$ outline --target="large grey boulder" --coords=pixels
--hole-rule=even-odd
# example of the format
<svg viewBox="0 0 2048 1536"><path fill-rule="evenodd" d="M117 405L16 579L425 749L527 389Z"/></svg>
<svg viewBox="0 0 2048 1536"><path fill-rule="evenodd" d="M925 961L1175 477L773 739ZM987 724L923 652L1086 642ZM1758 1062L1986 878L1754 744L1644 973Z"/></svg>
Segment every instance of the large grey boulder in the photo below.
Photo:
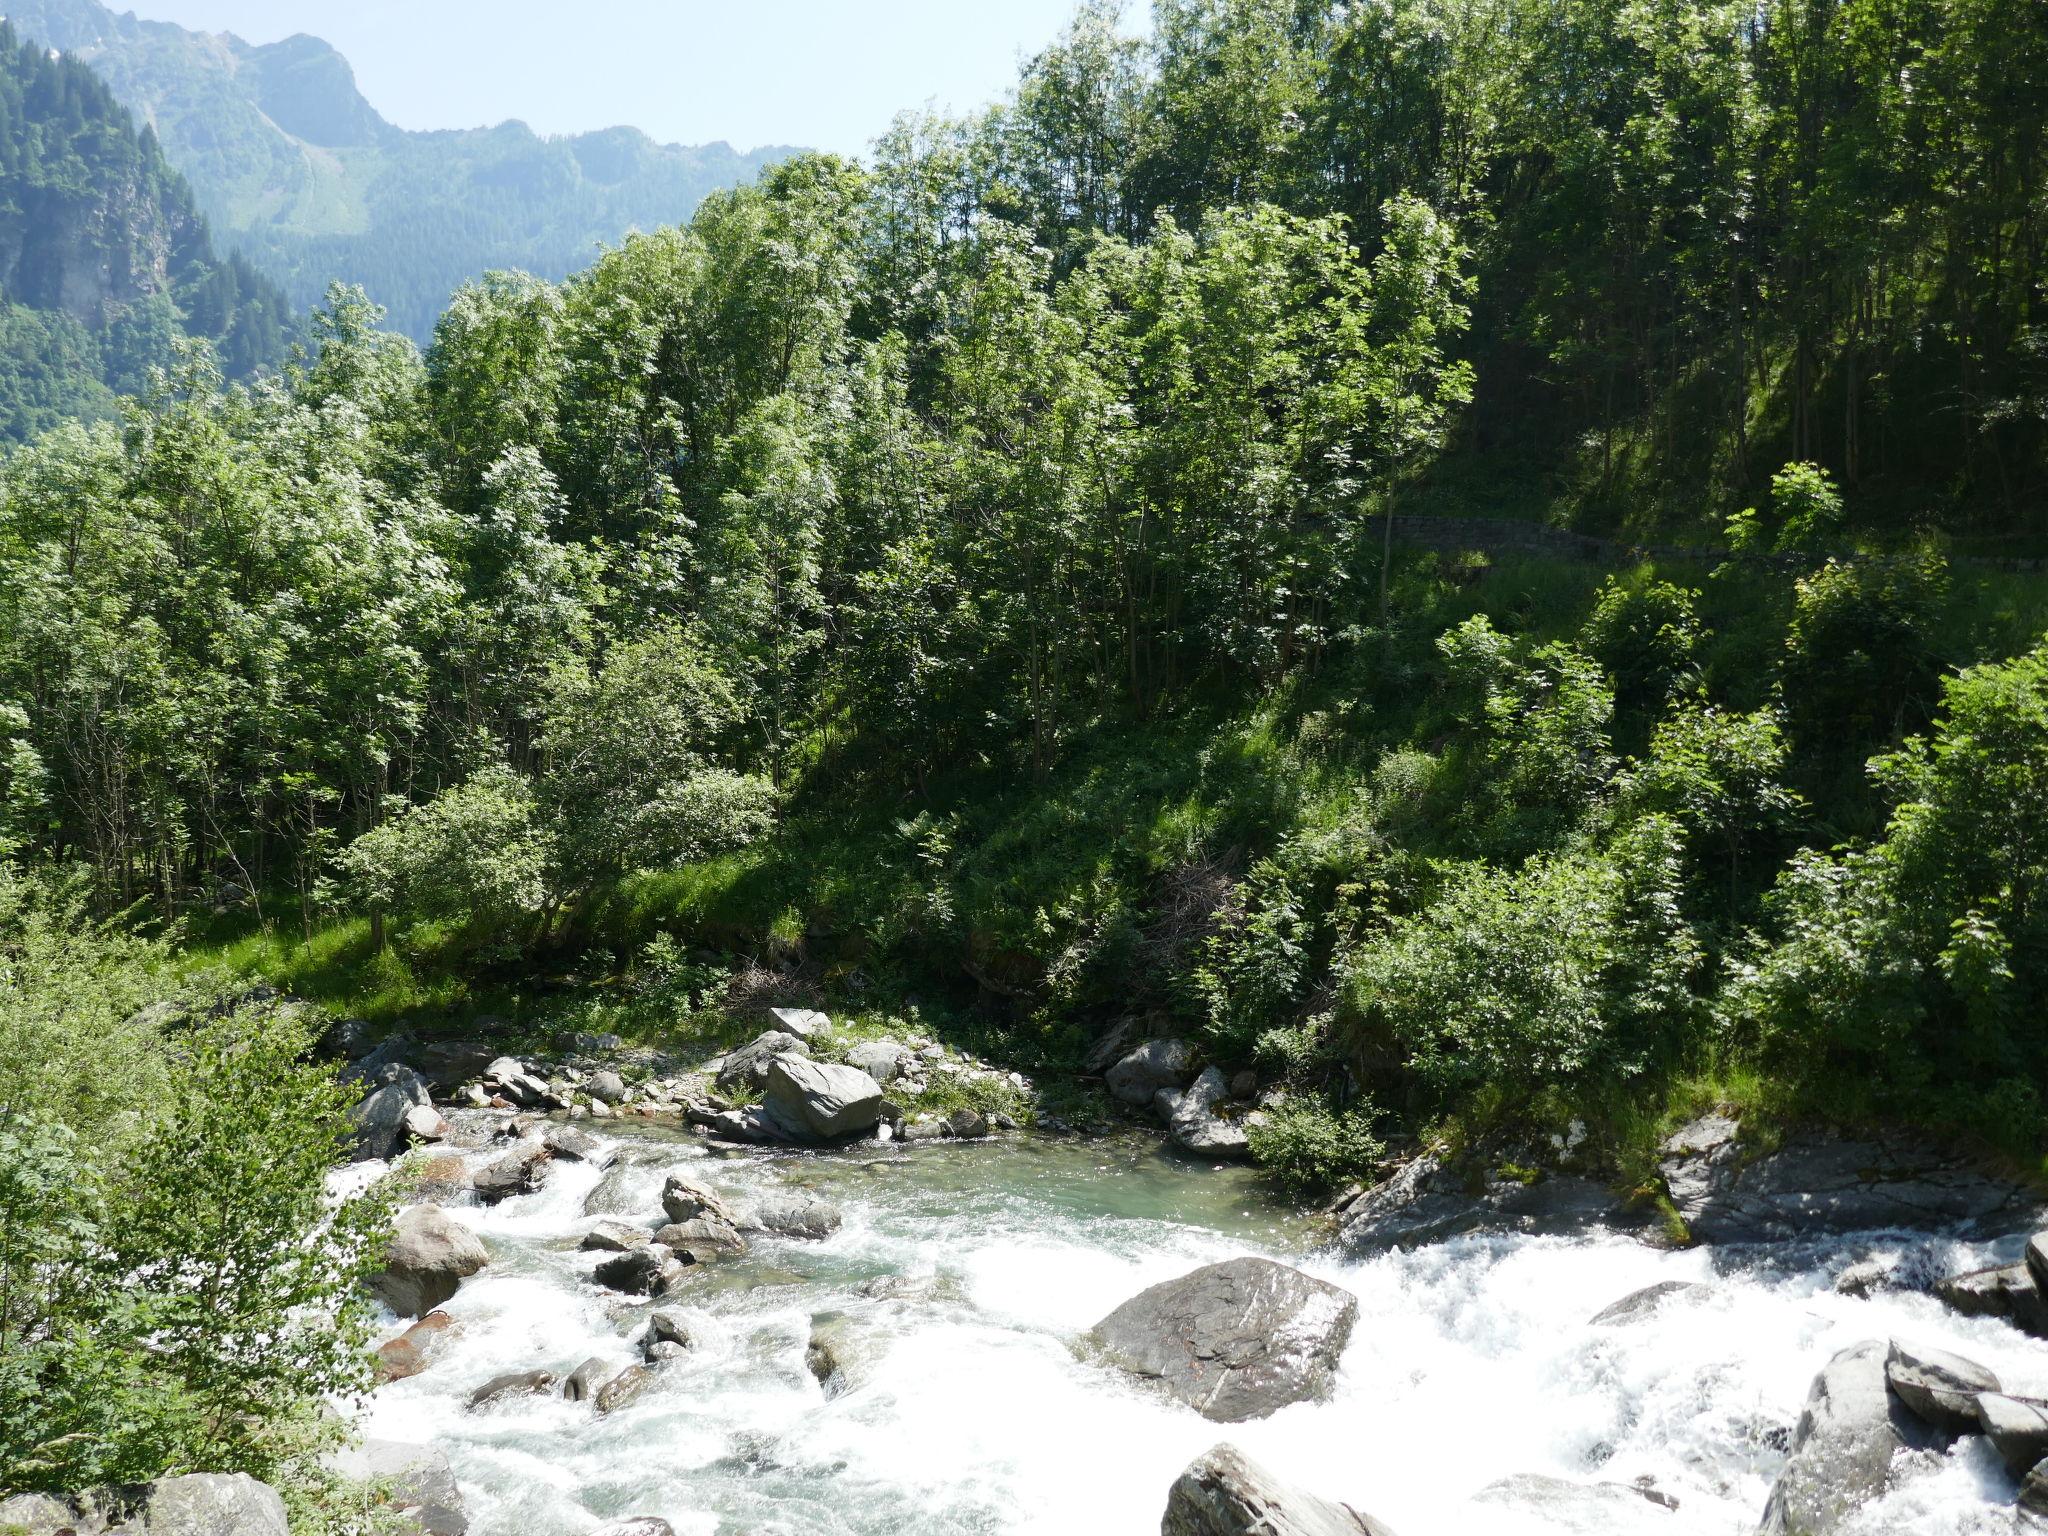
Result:
<svg viewBox="0 0 2048 1536"><path fill-rule="evenodd" d="M447 1453L437 1446L384 1439L366 1439L359 1444L324 1456L321 1464L341 1477L386 1488L387 1506L426 1536L466 1536L469 1522Z"/></svg>
<svg viewBox="0 0 2048 1536"><path fill-rule="evenodd" d="M831 1021L828 1015L819 1010L799 1007L775 1007L769 1009L778 1029L807 1042L831 1027Z"/></svg>
<svg viewBox="0 0 2048 1536"><path fill-rule="evenodd" d="M446 1090L481 1076L497 1057L496 1048L484 1041L455 1039L424 1042L415 1051L415 1061L420 1072L432 1085Z"/></svg>
<svg viewBox="0 0 2048 1536"><path fill-rule="evenodd" d="M607 1378L610 1367L602 1357L590 1357L577 1366L563 1381L561 1394L565 1400L577 1402L591 1400Z"/></svg>
<svg viewBox="0 0 2048 1536"><path fill-rule="evenodd" d="M763 1109L769 1118L799 1140L825 1142L871 1132L879 1122L883 1095L879 1083L858 1068L785 1055L770 1062L764 1089Z"/></svg>
<svg viewBox="0 0 2048 1536"><path fill-rule="evenodd" d="M1599 1182L1571 1175L1553 1175L1532 1182L1487 1170L1473 1171L1428 1154L1416 1158L1345 1208L1340 1237L1348 1248L1361 1253L1420 1246L1469 1232L1508 1232L1532 1235L1575 1231L1617 1222L1623 1214L1614 1195Z"/></svg>
<svg viewBox="0 0 2048 1536"><path fill-rule="evenodd" d="M847 1051L846 1058L849 1064L867 1073L879 1083L886 1085L894 1080L901 1074L906 1053L905 1047L893 1039L885 1039L861 1042Z"/></svg>
<svg viewBox="0 0 2048 1536"><path fill-rule="evenodd" d="M1999 1379L1989 1370L1965 1358L1937 1350L1908 1346L1892 1341L1886 1362L1886 1379L1891 1391L1924 1422L1951 1435L1975 1432L1979 1428L1978 1395L2001 1391Z"/></svg>
<svg viewBox="0 0 2048 1536"><path fill-rule="evenodd" d="M1214 1421L1235 1422L1264 1417L1289 1404L1325 1396L1357 1316L1358 1303L1352 1294L1281 1264L1260 1258L1241 1258L1212 1265L1142 1291L1100 1321L1090 1335L1107 1360L1133 1374L1160 1382L1169 1392Z"/></svg>
<svg viewBox="0 0 2048 1536"><path fill-rule="evenodd" d="M472 1187L479 1201L490 1204L537 1190L545 1181L549 1164L554 1154L553 1149L545 1139L537 1137L519 1143L472 1174Z"/></svg>
<svg viewBox="0 0 2048 1536"><path fill-rule="evenodd" d="M610 1105L617 1105L625 1099L626 1087L623 1078L616 1070L604 1069L592 1075L584 1087L592 1099Z"/></svg>
<svg viewBox="0 0 2048 1536"><path fill-rule="evenodd" d="M2005 1319L2028 1333L2048 1338L2048 1303L2025 1263L1986 1268L1936 1282L1932 1292L1949 1307L1964 1316L1993 1316Z"/></svg>
<svg viewBox="0 0 2048 1536"><path fill-rule="evenodd" d="M1333 1503L1285 1483L1230 1444L1219 1444L1189 1465L1170 1490L1160 1536L1394 1536L1390 1528L1348 1506Z"/></svg>
<svg viewBox="0 0 2048 1536"><path fill-rule="evenodd" d="M111 1528L115 1536L288 1536L289 1524L283 1501L274 1488L243 1474L191 1474L161 1479L137 1489L121 1491L119 1523ZM50 1512L64 1510L62 1501L44 1499L36 1502L11 1500L0 1506L0 1531L25 1530L36 1536L60 1536L75 1529L81 1533L109 1530L96 1509L82 1509L49 1524Z"/></svg>
<svg viewBox="0 0 2048 1536"><path fill-rule="evenodd" d="M315 1045L315 1054L323 1059L346 1063L361 1059L373 1049L370 1024L360 1018L344 1018L331 1021L320 1032Z"/></svg>
<svg viewBox="0 0 2048 1536"><path fill-rule="evenodd" d="M685 1222L701 1217L711 1217L735 1226L738 1220L734 1210L724 1197L707 1183L687 1173L675 1172L666 1177L661 1196L662 1209L670 1222Z"/></svg>
<svg viewBox="0 0 2048 1536"><path fill-rule="evenodd" d="M745 1087L760 1088L766 1083L770 1062L783 1055L808 1055L808 1048L801 1038L780 1030L771 1030L727 1054L719 1068L715 1081L720 1089L730 1091Z"/></svg>
<svg viewBox="0 0 2048 1536"><path fill-rule="evenodd" d="M1791 1442L1789 1457L1771 1493L1758 1536L1833 1536L1862 1508L1887 1491L1894 1455L1905 1448L1930 1448L1941 1438L1888 1390L1885 1367L1889 1351L1886 1341L1862 1342L1835 1355L1814 1380Z"/></svg>
<svg viewBox="0 0 2048 1536"><path fill-rule="evenodd" d="M2010 1472L2016 1477L2025 1477L2048 1456L2048 1405L2035 1400L2012 1397L1995 1391L1986 1391L1976 1398L1978 1424L1998 1451Z"/></svg>
<svg viewBox="0 0 2048 1536"><path fill-rule="evenodd" d="M406 1147L409 1137L408 1120L413 1110L432 1106L428 1084L412 1068L395 1063L383 1066L365 1081L365 1095L348 1114L356 1136L353 1161L390 1160Z"/></svg>
<svg viewBox="0 0 2048 1536"><path fill-rule="evenodd" d="M1721 1115L1708 1115L1681 1129L1664 1143L1660 1165L1674 1207L1695 1239L1707 1243L1750 1243L1884 1229L1939 1229L1991 1235L2025 1225L2039 1210L2039 1200L2015 1182L1986 1173L1969 1160L1924 1139L1903 1133L1850 1138L1809 1129L1759 1157L1742 1144L1739 1123Z"/></svg>
<svg viewBox="0 0 2048 1536"><path fill-rule="evenodd" d="M745 1253L747 1245L734 1226L714 1216L700 1216L684 1222L667 1224L656 1232L653 1241L688 1263L711 1263L722 1257Z"/></svg>
<svg viewBox="0 0 2048 1536"><path fill-rule="evenodd" d="M484 1268L489 1262L488 1252L476 1234L435 1205L410 1206L397 1216L381 1269L369 1278L369 1289L401 1317L423 1317L454 1295L462 1280Z"/></svg>
<svg viewBox="0 0 2048 1536"><path fill-rule="evenodd" d="M1218 1113L1218 1106L1230 1099L1229 1082L1220 1068L1213 1066L1203 1071L1185 1092L1177 1094L1162 1088L1157 1097L1159 1110L1168 1123L1171 1140L1182 1149L1200 1156L1234 1159L1249 1156L1249 1138L1242 1122Z"/></svg>
<svg viewBox="0 0 2048 1536"><path fill-rule="evenodd" d="M1140 1107L1153 1104L1161 1089L1179 1090L1194 1077L1198 1058L1195 1047L1183 1039L1161 1039L1144 1042L1113 1065L1105 1075L1105 1084L1113 1096L1125 1103Z"/></svg>

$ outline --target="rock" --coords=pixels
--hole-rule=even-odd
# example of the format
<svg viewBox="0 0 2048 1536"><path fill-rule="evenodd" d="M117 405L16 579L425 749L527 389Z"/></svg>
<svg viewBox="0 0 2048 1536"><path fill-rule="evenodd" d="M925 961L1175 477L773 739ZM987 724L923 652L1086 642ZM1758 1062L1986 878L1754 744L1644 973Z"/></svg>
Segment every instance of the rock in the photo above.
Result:
<svg viewBox="0 0 2048 1536"><path fill-rule="evenodd" d="M1762 1157L1747 1156L1736 1121L1711 1114L1681 1129L1665 1143L1660 1165L1674 1206L1695 1240L1710 1243L1746 1243L1885 1229L1936 1229L1993 1235L2022 1224L2038 1210L2038 1202L2019 1184L1986 1174L1968 1161L1924 1139L1902 1133L1853 1139L1822 1131L1804 1131Z"/></svg>
<svg viewBox="0 0 2048 1536"><path fill-rule="evenodd" d="M414 1143L437 1142L445 1140L453 1133L450 1126L431 1105L416 1105L408 1110L404 1119L404 1129L407 1137Z"/></svg>
<svg viewBox="0 0 2048 1536"><path fill-rule="evenodd" d="M2048 1456L2048 1403L2008 1396L1994 1390L1980 1393L1976 1400L1978 1424L1997 1450L2011 1473L2017 1478L2025 1477Z"/></svg>
<svg viewBox="0 0 2048 1536"><path fill-rule="evenodd" d="M282 1499L275 1489L244 1474L188 1474L120 1491L121 1520L115 1536L288 1536L289 1522ZM95 1510L73 1510L59 1500L39 1497L27 1501L11 1499L0 1505L0 1531L28 1530L34 1536L63 1536L108 1530ZM35 1523L16 1510L22 1504Z"/></svg>
<svg viewBox="0 0 2048 1536"><path fill-rule="evenodd" d="M864 1347L852 1320L842 1313L831 1312L813 1315L805 1359L806 1367L830 1397L858 1385L865 1377L872 1351Z"/></svg>
<svg viewBox="0 0 2048 1536"><path fill-rule="evenodd" d="M467 1165L460 1156L444 1152L428 1158L419 1165L417 1182L413 1190L414 1198L420 1203L441 1205L455 1202L470 1193L471 1185Z"/></svg>
<svg viewBox="0 0 2048 1536"><path fill-rule="evenodd" d="M735 1110L720 1110L694 1107L686 1114L691 1123L701 1126L717 1140L738 1144L789 1145L793 1139L787 1131L761 1108L751 1107Z"/></svg>
<svg viewBox="0 0 2048 1536"><path fill-rule="evenodd" d="M522 1395L535 1395L546 1391L554 1385L556 1378L552 1372L536 1369L502 1374L492 1378L473 1391L468 1400L468 1408L476 1409L505 1398Z"/></svg>
<svg viewBox="0 0 2048 1536"><path fill-rule="evenodd" d="M1615 1482L1586 1483L1538 1474L1519 1474L1492 1482L1473 1496L1473 1502L1535 1513L1543 1522L1543 1530L1580 1536L1608 1536L1614 1532L1642 1530L1648 1521L1653 1527L1676 1509L1676 1502L1652 1489Z"/></svg>
<svg viewBox="0 0 2048 1536"><path fill-rule="evenodd" d="M1161 1527L1162 1536L1393 1536L1390 1528L1344 1505L1332 1503L1286 1484L1230 1444L1219 1444L1190 1465L1172 1485Z"/></svg>
<svg viewBox="0 0 2048 1536"><path fill-rule="evenodd" d="M394 1064L385 1066L370 1080L364 1097L348 1114L357 1137L353 1161L388 1160L402 1151L407 1142L409 1118L415 1109L429 1106L431 1098L425 1081L405 1066Z"/></svg>
<svg viewBox="0 0 2048 1536"><path fill-rule="evenodd" d="M430 1347L437 1338L454 1328L454 1320L446 1311L435 1310L429 1312L400 1334L377 1347L380 1374L385 1381L406 1379L426 1369Z"/></svg>
<svg viewBox="0 0 2048 1536"><path fill-rule="evenodd" d="M544 1183L553 1153L546 1141L537 1138L521 1143L475 1172L472 1177L472 1186L479 1200L490 1204L536 1190Z"/></svg>
<svg viewBox="0 0 2048 1536"><path fill-rule="evenodd" d="M707 1263L723 1257L745 1253L747 1245L733 1225L717 1217L707 1215L664 1226L655 1234L654 1242L692 1263Z"/></svg>
<svg viewBox="0 0 2048 1536"><path fill-rule="evenodd" d="M1241 1258L1210 1266L1152 1287L1123 1304L1095 1326L1092 1336L1110 1362L1136 1375L1160 1381L1167 1390L1214 1421L1235 1422L1266 1416L1291 1403L1324 1396L1358 1313L1352 1294L1283 1265L1259 1258Z"/></svg>
<svg viewBox="0 0 2048 1536"><path fill-rule="evenodd" d="M970 1140L987 1139L991 1133L989 1122L980 1112L970 1107L962 1107L951 1114L947 1120L948 1131L956 1138Z"/></svg>
<svg viewBox="0 0 2048 1536"><path fill-rule="evenodd" d="M774 1029L727 1054L719 1068L715 1081L719 1090L730 1091L743 1087L762 1087L766 1081L770 1063L783 1054L808 1055L808 1048L799 1037Z"/></svg>
<svg viewBox="0 0 2048 1536"><path fill-rule="evenodd" d="M738 1219L729 1203L706 1183L686 1173L676 1172L666 1176L661 1196L662 1209L670 1221L680 1223L707 1216L736 1227Z"/></svg>
<svg viewBox="0 0 2048 1536"><path fill-rule="evenodd" d="M1886 1381L1894 1394L1924 1422L1953 1436L1977 1431L1979 1425L1978 1394L2001 1392L1999 1380L1988 1370L1967 1359L1940 1351L1910 1347L1893 1340L1885 1364Z"/></svg>
<svg viewBox="0 0 2048 1536"><path fill-rule="evenodd" d="M651 1314L647 1328L640 1341L643 1354L649 1354L658 1347L667 1346L676 1352L683 1352L695 1347L696 1338L686 1319L681 1314L671 1310L661 1310Z"/></svg>
<svg viewBox="0 0 2048 1536"><path fill-rule="evenodd" d="M1614 1326L1639 1321L1657 1312L1666 1300L1680 1296L1703 1296L1710 1288L1698 1282L1664 1281L1638 1290L1609 1305L1589 1320L1589 1326Z"/></svg>
<svg viewBox="0 0 2048 1536"><path fill-rule="evenodd" d="M2025 1250L2023 1262L2038 1291L2048 1291L2048 1232L2037 1232L2029 1240Z"/></svg>
<svg viewBox="0 0 2048 1536"><path fill-rule="evenodd" d="M769 1010L780 1030L801 1040L809 1042L832 1025L828 1015L816 1009L775 1007Z"/></svg>
<svg viewBox="0 0 2048 1536"><path fill-rule="evenodd" d="M494 1047L484 1042L472 1040L443 1040L423 1043L416 1048L415 1061L422 1075L436 1087L448 1089L481 1076L493 1063L496 1053Z"/></svg>
<svg viewBox="0 0 2048 1536"><path fill-rule="evenodd" d="M1160 1089L1179 1090L1194 1077L1198 1057L1194 1046L1184 1039L1147 1040L1114 1064L1105 1075L1105 1083L1111 1094L1122 1102L1136 1106L1151 1105Z"/></svg>
<svg viewBox="0 0 2048 1536"><path fill-rule="evenodd" d="M530 1072L519 1059L509 1056L499 1056L491 1061L482 1074L483 1085L514 1103L526 1107L538 1106L550 1097L548 1085Z"/></svg>
<svg viewBox="0 0 2048 1536"><path fill-rule="evenodd" d="M82 1523L81 1512L70 1503L45 1494L22 1494L0 1499L0 1532L22 1532L29 1536L60 1536L61 1532L78 1530Z"/></svg>
<svg viewBox="0 0 2048 1536"><path fill-rule="evenodd" d="M663 1295L680 1280L683 1267L668 1248L659 1242L651 1243L620 1254L597 1265L592 1278L600 1285L629 1294L655 1296Z"/></svg>
<svg viewBox="0 0 2048 1536"><path fill-rule="evenodd" d="M369 1438L359 1445L327 1454L321 1464L341 1477L386 1487L388 1506L398 1513L409 1515L412 1523L427 1536L465 1536L468 1522L447 1453L436 1446Z"/></svg>
<svg viewBox="0 0 2048 1536"><path fill-rule="evenodd" d="M626 1252L646 1244L651 1240L648 1232L624 1222L604 1219L595 1224L584 1236L579 1246L583 1250Z"/></svg>
<svg viewBox="0 0 2048 1536"><path fill-rule="evenodd" d="M403 1065L408 1055L416 1049L418 1043L407 1034L400 1032L392 1035L352 1061L337 1075L342 1083L357 1086L363 1093L368 1093L385 1080L383 1075L387 1068Z"/></svg>
<svg viewBox="0 0 2048 1536"><path fill-rule="evenodd" d="M1249 1141L1242 1122L1219 1114L1216 1107L1230 1098L1228 1083L1220 1067L1208 1067L1183 1094L1174 1095L1162 1088L1160 1095L1173 1142L1186 1151L1205 1157L1240 1158L1249 1156Z"/></svg>
<svg viewBox="0 0 2048 1536"><path fill-rule="evenodd" d="M600 1056L621 1050L625 1043L622 1037L615 1033L607 1032L569 1032L556 1036L555 1044L558 1050L590 1056Z"/></svg>
<svg viewBox="0 0 2048 1536"><path fill-rule="evenodd" d="M797 1140L829 1141L871 1132L879 1121L882 1090L872 1077L857 1068L784 1055L769 1063L762 1106L768 1118Z"/></svg>
<svg viewBox="0 0 2048 1536"><path fill-rule="evenodd" d="M2018 1497L2016 1513L2016 1528L2022 1532L2033 1533L2048 1532L2048 1463L2038 1463L2023 1480ZM0 1506L0 1521L4 1521L6 1506Z"/></svg>
<svg viewBox="0 0 2048 1536"><path fill-rule="evenodd" d="M1360 1196L1347 1207L1340 1235L1345 1245L1355 1252L1372 1252L1395 1246L1410 1248L1469 1232L1511 1232L1532 1235L1579 1230L1609 1222L1621 1213L1614 1197L1602 1184L1573 1176L1556 1175L1528 1182L1512 1177L1486 1176L1474 1181L1465 1171L1429 1153L1412 1160L1391 1177Z"/></svg>
<svg viewBox="0 0 2048 1536"><path fill-rule="evenodd" d="M577 1366L563 1382L562 1395L565 1400L578 1402L592 1399L603 1383L609 1366L601 1357L590 1357Z"/></svg>
<svg viewBox="0 0 2048 1536"><path fill-rule="evenodd" d="M826 1238L841 1229L842 1217L838 1208L809 1191L796 1190L767 1196L742 1213L741 1230L765 1232L784 1237L816 1240Z"/></svg>
<svg viewBox="0 0 2048 1536"><path fill-rule="evenodd" d="M601 1171L609 1169L617 1160L617 1148L589 1133L568 1125L551 1125L542 1130L539 1138L553 1156L569 1160L586 1162Z"/></svg>
<svg viewBox="0 0 2048 1536"><path fill-rule="evenodd" d="M624 1100L626 1092L624 1080L617 1071L606 1069L595 1073L586 1085L586 1090L592 1100L608 1105L616 1105Z"/></svg>
<svg viewBox="0 0 2048 1536"><path fill-rule="evenodd" d="M365 1021L354 1017L331 1021L319 1034L315 1047L316 1054L324 1059L342 1062L353 1062L367 1055L373 1048L370 1025Z"/></svg>
<svg viewBox="0 0 2048 1536"><path fill-rule="evenodd" d="M1936 1282L1932 1292L1954 1311L1966 1316L1994 1316L2004 1318L2028 1333L2048 1338L2048 1299L2044 1299L2025 1263L1987 1268Z"/></svg>
<svg viewBox="0 0 2048 1536"><path fill-rule="evenodd" d="M1876 1292L1888 1289L1894 1266L1872 1258L1850 1265L1837 1276L1833 1287L1837 1294L1863 1299Z"/></svg>
<svg viewBox="0 0 2048 1536"><path fill-rule="evenodd" d="M636 1516L608 1523L592 1532L590 1536L676 1536L673 1527L665 1520L656 1517Z"/></svg>
<svg viewBox="0 0 2048 1536"><path fill-rule="evenodd" d="M906 1051L895 1039L884 1039L858 1043L846 1052L846 1059L849 1064L865 1072L878 1083L885 1085L893 1081L901 1074Z"/></svg>
<svg viewBox="0 0 2048 1536"><path fill-rule="evenodd" d="M1770 1496L1758 1536L1833 1536L1857 1511L1886 1492L1894 1454L1903 1449L1932 1447L1940 1438L1887 1390L1885 1366L1889 1346L1883 1341L1865 1341L1836 1354L1814 1380L1791 1442L1789 1455Z"/></svg>
<svg viewBox="0 0 2048 1536"><path fill-rule="evenodd" d="M593 1400L596 1413L606 1415L629 1404L643 1393L653 1381L653 1373L644 1365L632 1365L627 1367L598 1390Z"/></svg>
<svg viewBox="0 0 2048 1536"><path fill-rule="evenodd" d="M424 1316L454 1295L461 1281L488 1265L489 1255L475 1234L437 1206L421 1205L408 1208L397 1216L381 1269L369 1278L369 1289L402 1318Z"/></svg>

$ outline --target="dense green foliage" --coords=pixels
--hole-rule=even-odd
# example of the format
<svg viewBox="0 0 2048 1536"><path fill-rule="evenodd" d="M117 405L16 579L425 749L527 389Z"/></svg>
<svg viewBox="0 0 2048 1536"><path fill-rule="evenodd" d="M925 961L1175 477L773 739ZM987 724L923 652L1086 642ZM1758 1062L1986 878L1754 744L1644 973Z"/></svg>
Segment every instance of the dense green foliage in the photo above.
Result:
<svg viewBox="0 0 2048 1536"><path fill-rule="evenodd" d="M9 24L0 23L0 253L0 436L21 441L65 419L111 415L114 395L144 390L153 370L171 365L183 336L212 341L227 371L238 377L281 360L291 323L282 295L239 257L216 257L188 187L165 162L152 133L136 131L126 112L87 67L20 38Z"/></svg>
<svg viewBox="0 0 2048 1536"><path fill-rule="evenodd" d="M787 151L658 145L630 127L559 138L538 135L518 121L469 131L407 132L384 121L358 91L348 63L325 42L301 34L260 46L125 14L92 0L17 0L8 13L22 33L86 60L129 108L155 125L170 161L191 183L200 205L226 243L279 283L300 310L313 306L334 279L360 284L389 308L397 327L424 344L455 287L490 267L520 267L558 280L628 233L686 219L706 192L745 180Z"/></svg>

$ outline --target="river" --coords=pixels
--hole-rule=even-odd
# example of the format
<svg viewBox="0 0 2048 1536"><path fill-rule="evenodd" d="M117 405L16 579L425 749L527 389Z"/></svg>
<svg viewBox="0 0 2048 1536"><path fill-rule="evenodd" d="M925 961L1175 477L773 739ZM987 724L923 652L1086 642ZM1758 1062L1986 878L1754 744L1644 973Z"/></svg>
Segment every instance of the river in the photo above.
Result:
<svg viewBox="0 0 2048 1536"><path fill-rule="evenodd" d="M1747 1535L1754 1529L1812 1376L1838 1348L1890 1335L1951 1349L1989 1365L2013 1392L2048 1396L2048 1346L1995 1321L1958 1318L1924 1295L1838 1296L1832 1276L1871 1244L1779 1249L1737 1265L1703 1252L1658 1252L1624 1236L1474 1237L1356 1260L1318 1251L1309 1226L1273 1203L1248 1171L1188 1166L1140 1143L1017 1139L820 1155L709 1155L692 1136L630 1125L606 1132L621 1154L611 1172L562 1160L537 1193L455 1213L483 1236L493 1261L446 1305L460 1325L421 1375L380 1388L361 1416L366 1434L441 1444L462 1483L474 1536L570 1536L625 1514L661 1515L687 1536L950 1536L971 1532L1117 1536L1156 1531L1168 1488L1185 1463L1223 1438L1309 1490L1354 1504L1408 1536ZM1332 1398L1239 1426L1218 1426L1075 1354L1076 1340L1137 1289L1212 1261L1253 1252L1293 1263L1358 1295L1361 1313ZM660 1306L682 1310L699 1339L640 1399L606 1417L550 1394L466 1410L467 1395L497 1373L537 1367L565 1375L591 1355L623 1370L650 1308L594 1286L580 1236L604 1214L659 1225L662 1178L678 1166L738 1195L804 1184L842 1208L844 1227L824 1242L756 1238L748 1255L706 1268ZM1980 1436L1915 1460L1857 1531L1959 1536L2011 1531L2013 1486ZM1490 1485L1522 1473L1624 1485L1644 1478L1679 1505L1675 1512L1632 1495L1574 1515L1529 1487L1472 1501ZM853 1365L828 1393L805 1367L814 1314L843 1313ZM1625 1294L1666 1279L1710 1282L1632 1325L1593 1327L1590 1316ZM1956 1268L2011 1258L2017 1247L1918 1240L1919 1257ZM933 1280L916 1296L873 1300L862 1288L893 1274Z"/></svg>

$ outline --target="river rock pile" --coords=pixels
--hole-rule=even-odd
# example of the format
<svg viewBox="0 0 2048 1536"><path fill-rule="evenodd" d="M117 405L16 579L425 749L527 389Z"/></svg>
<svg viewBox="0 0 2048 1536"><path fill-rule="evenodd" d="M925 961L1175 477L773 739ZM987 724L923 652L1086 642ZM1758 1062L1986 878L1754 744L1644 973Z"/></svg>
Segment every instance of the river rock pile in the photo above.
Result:
<svg viewBox="0 0 2048 1536"><path fill-rule="evenodd" d="M1149 1109L1166 1126L1171 1142L1194 1155L1223 1159L1241 1159L1250 1156L1248 1128L1261 1122L1257 1074L1247 1071L1229 1074L1219 1065L1202 1066L1199 1050L1184 1039L1147 1039L1111 1061L1104 1073L1104 1083L1113 1098L1134 1108Z"/></svg>

